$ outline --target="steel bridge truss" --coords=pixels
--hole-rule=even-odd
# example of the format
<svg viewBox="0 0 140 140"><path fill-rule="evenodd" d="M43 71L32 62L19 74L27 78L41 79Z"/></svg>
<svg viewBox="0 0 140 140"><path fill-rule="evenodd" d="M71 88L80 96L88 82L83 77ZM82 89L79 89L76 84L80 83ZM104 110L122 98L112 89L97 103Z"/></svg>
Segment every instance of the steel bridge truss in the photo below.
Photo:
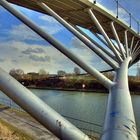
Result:
<svg viewBox="0 0 140 140"><path fill-rule="evenodd" d="M128 41L128 32L126 29L124 32L124 43L122 44L120 40L117 32L115 26L115 21L110 21L110 27L112 30L116 43L115 45L107 34L98 20L94 13L92 8L87 11L96 27L104 38L104 39L100 37L97 33L92 33L109 49L106 49L102 46L96 41L91 38L77 27L70 24L62 18L43 2L36 2L42 9L48 13L58 21L78 38L88 47L107 63L116 73L114 80L112 81L106 77L96 69L88 65L83 61L76 55L74 54L61 43L53 37L44 31L38 26L33 22L21 13L13 8L6 0L0 0L0 5L6 9L25 24L44 39L70 59L84 70L95 77L95 78L109 90L109 94L104 124L103 131L101 135L101 140L138 140L136 126L133 109L128 84L128 69L136 60L140 53L140 44L139 39L136 43L134 35L130 43ZM90 138L69 122L60 115L32 93L26 88L13 78L0 67L0 87L3 92L37 120L44 126L60 139L69 140L89 140Z"/></svg>

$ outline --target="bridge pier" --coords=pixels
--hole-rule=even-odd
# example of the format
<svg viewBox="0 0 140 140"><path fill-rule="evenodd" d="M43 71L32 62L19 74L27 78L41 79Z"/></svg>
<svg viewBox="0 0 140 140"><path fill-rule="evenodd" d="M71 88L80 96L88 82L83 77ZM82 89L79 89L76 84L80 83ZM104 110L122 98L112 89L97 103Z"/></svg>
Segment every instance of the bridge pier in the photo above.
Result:
<svg viewBox="0 0 140 140"><path fill-rule="evenodd" d="M115 83L110 90L108 101L104 126L103 132L101 138L101 140L138 140L136 127L134 115L131 98L128 85L128 65L132 58L131 57L127 57L116 72L116 76L114 80Z"/></svg>

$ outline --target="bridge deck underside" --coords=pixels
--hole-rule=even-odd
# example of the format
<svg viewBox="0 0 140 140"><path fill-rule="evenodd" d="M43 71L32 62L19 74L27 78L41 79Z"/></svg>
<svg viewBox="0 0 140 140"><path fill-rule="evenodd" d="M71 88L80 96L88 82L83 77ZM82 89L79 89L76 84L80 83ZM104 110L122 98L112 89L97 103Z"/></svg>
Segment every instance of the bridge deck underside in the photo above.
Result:
<svg viewBox="0 0 140 140"><path fill-rule="evenodd" d="M97 5L92 3L87 0L40 0L45 3L62 17L70 23L74 25L77 25L86 28L90 29L93 32L100 33L92 21L87 11L89 8L93 7L93 11L104 29L107 33L110 38L114 39L114 37L112 31L110 27L110 23L111 21L115 21L115 26L121 42L122 43L124 44L124 31L127 30L128 30L128 39L129 47L133 36L135 36L135 41L136 43L138 39L139 41L140 36L134 31L129 27L105 10L104 10ZM6 0L17 5L19 5L27 8L47 14L47 13L40 8L36 3L37 0Z"/></svg>

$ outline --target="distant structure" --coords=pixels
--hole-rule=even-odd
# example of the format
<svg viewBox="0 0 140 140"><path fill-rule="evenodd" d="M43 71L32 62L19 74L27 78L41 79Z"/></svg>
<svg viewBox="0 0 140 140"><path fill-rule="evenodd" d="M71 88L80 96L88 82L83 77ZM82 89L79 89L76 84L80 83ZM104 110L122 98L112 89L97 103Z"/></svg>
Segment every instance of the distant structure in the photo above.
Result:
<svg viewBox="0 0 140 140"><path fill-rule="evenodd" d="M136 74L139 78L140 76L140 61L138 61L137 64L137 74Z"/></svg>

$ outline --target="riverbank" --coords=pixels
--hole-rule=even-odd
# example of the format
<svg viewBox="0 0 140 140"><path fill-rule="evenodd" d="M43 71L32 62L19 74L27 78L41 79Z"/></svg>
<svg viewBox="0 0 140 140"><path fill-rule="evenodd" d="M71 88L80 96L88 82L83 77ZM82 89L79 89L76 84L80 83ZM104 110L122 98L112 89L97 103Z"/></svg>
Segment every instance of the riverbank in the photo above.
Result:
<svg viewBox="0 0 140 140"><path fill-rule="evenodd" d="M12 125L8 122L7 122L2 119L0 119L0 140L36 140L35 137L31 136L28 134L20 130Z"/></svg>
<svg viewBox="0 0 140 140"><path fill-rule="evenodd" d="M73 91L86 92L92 92L101 93L108 94L108 92L107 91L92 89L94 90L90 89L82 89L70 88L66 88L56 87L58 88L54 87L41 87L29 86L25 86L29 89L36 89L49 90L53 90L66 91Z"/></svg>
<svg viewBox="0 0 140 140"><path fill-rule="evenodd" d="M16 110L3 105L0 105L0 140L59 140L53 134L41 125L38 122L25 112ZM1 125L2 127L2 132L1 129Z"/></svg>
<svg viewBox="0 0 140 140"><path fill-rule="evenodd" d="M74 91L83 92L87 92L91 93L92 91L92 93L97 92L95 93L109 94L109 91L100 90L94 89L95 90L89 89L83 89L69 88L60 88L46 87L41 87L29 86L25 86L29 89L35 89L48 90L54 90L58 91L56 90L61 91ZM130 92L131 95L140 95L140 91L138 92Z"/></svg>
<svg viewBox="0 0 140 140"><path fill-rule="evenodd" d="M41 125L33 118L28 114L25 112L18 109L11 108L7 106L1 105L0 106L0 140L60 140L56 137L49 131ZM91 135L90 134L92 132L87 132L92 138L92 140L99 140L99 135L95 133ZM2 132L1 130L2 127Z"/></svg>
<svg viewBox="0 0 140 140"><path fill-rule="evenodd" d="M73 75L75 76L55 77L51 77L39 78L39 77L28 79L22 78L16 79L25 86L29 88L41 89L45 89L50 90L48 89L54 90L75 91L90 92L103 93L107 93L109 92L108 89L107 89L94 78L92 76L88 75ZM129 88L131 93L135 95L140 95L140 79L139 79L135 77L129 76ZM113 77L110 77L110 79L113 79Z"/></svg>

